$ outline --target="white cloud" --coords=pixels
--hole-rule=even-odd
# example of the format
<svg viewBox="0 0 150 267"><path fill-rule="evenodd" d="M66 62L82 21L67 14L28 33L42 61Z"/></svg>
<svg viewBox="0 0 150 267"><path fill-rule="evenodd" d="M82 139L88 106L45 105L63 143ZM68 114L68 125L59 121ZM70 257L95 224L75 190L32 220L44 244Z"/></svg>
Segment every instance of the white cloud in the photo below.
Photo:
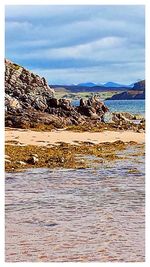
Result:
<svg viewBox="0 0 150 267"><path fill-rule="evenodd" d="M57 80L58 85L59 84L73 84L71 83L77 84L82 82L93 81L100 83L111 81L115 81L121 83L123 80L123 83L129 84L143 78L143 73L144 65L141 63L137 64L133 63L127 63L125 64L116 64L109 66L102 67L102 66L97 67L83 68L77 69L73 68L67 69L52 69L48 70L36 69L32 69L33 72L37 73L41 76L45 76L46 78L49 82L49 84L55 84ZM134 72L132 71L134 68Z"/></svg>
<svg viewBox="0 0 150 267"><path fill-rule="evenodd" d="M6 9L6 57L28 67L35 68L39 67L44 69L40 71L47 73L47 68L53 69L53 77L58 80L63 72L60 68L64 69L64 75L66 75L66 80L75 80L75 73L71 70L79 70L78 77L85 80L88 75L94 75L90 80L98 79L100 72L103 77L109 76L108 80L115 80L115 77L126 80L137 76L137 72L143 73L140 77L144 78L144 26L144 7L142 6L60 6L8 6ZM85 73L83 69L83 64L85 67ZM49 72L52 74L52 70Z"/></svg>
<svg viewBox="0 0 150 267"><path fill-rule="evenodd" d="M86 59L95 57L95 60L102 52L103 54L105 50L113 49L117 48L117 49L126 43L126 39L125 38L115 37L112 36L110 37L103 38L93 42L88 43L83 45L79 45L67 47L58 48L54 49L46 49L42 50L40 49L33 52L21 54L16 54L16 57L20 58L25 59L29 58L33 59L37 58L56 59L76 58L79 59L86 58ZM45 41L39 40L38 42L36 41L31 42L31 45L35 43L38 45L39 44L45 43Z"/></svg>

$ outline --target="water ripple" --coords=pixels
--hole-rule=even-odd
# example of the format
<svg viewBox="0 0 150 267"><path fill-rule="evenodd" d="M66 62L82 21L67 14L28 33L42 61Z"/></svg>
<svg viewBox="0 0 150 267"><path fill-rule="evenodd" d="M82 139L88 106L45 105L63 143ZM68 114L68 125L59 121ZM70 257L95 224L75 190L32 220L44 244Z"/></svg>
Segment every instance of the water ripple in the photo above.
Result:
<svg viewBox="0 0 150 267"><path fill-rule="evenodd" d="M10 262L58 261L58 262L71 261L81 262L92 261L97 261L106 262L111 261L140 262L144 261L145 248L144 247L145 242L144 238L145 224L145 194L144 171L144 157L139 154L136 158L132 156L133 151L128 148L124 154L125 158L122 160L118 160L97 165L96 169L65 170L63 169L52 170L46 169L30 169L21 173L6 174L6 261ZM134 152L139 153L142 149L138 147Z"/></svg>

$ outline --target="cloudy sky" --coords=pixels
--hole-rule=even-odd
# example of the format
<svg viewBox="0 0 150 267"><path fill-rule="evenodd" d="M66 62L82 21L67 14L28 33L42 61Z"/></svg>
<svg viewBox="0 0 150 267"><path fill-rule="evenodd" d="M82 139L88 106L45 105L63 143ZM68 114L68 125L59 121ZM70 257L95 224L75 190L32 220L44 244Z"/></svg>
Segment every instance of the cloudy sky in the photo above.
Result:
<svg viewBox="0 0 150 267"><path fill-rule="evenodd" d="M28 6L19 5L21 6L6 6L6 22L5 26L6 32L6 57L11 60L47 78L50 84L70 84L90 81L100 83L111 81L128 84L144 78L144 61L145 21L144 6L101 6L90 6L86 5L82 6Z"/></svg>

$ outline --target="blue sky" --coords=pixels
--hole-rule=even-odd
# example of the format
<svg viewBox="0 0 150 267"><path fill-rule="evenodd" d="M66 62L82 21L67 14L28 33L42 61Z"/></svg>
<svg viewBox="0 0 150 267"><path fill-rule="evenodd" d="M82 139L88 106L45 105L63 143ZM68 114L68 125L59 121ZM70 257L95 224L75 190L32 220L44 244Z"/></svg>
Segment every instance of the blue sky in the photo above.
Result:
<svg viewBox="0 0 150 267"><path fill-rule="evenodd" d="M78 5L74 6L46 6L30 5L10 6L6 6L6 22L5 26L6 34L6 41L5 45L6 49L6 57L11 60L37 73L42 76L46 77L50 84L71 84L91 81L98 83L102 83L110 81L129 84L140 79L144 79L145 55L145 13L144 6L132 6L128 5L124 6L106 6L102 5L96 6L86 5L82 6Z"/></svg>

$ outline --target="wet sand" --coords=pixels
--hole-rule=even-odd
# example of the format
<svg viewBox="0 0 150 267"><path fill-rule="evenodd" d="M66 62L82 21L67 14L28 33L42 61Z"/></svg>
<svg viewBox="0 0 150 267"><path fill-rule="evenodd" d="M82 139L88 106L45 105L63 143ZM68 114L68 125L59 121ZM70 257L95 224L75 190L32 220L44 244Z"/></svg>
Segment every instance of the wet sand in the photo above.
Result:
<svg viewBox="0 0 150 267"><path fill-rule="evenodd" d="M90 142L96 144L102 143L105 142L114 142L119 140L124 142L128 142L133 141L139 143L144 143L145 141L145 133L139 133L131 131L115 131L93 132L77 132L62 130L57 130L49 132L45 132L19 129L7 128L6 127L5 136L5 141L7 144L13 141L15 141L16 144L29 145L43 146L50 145L55 145L60 142L66 142L64 143L74 144L77 142Z"/></svg>

